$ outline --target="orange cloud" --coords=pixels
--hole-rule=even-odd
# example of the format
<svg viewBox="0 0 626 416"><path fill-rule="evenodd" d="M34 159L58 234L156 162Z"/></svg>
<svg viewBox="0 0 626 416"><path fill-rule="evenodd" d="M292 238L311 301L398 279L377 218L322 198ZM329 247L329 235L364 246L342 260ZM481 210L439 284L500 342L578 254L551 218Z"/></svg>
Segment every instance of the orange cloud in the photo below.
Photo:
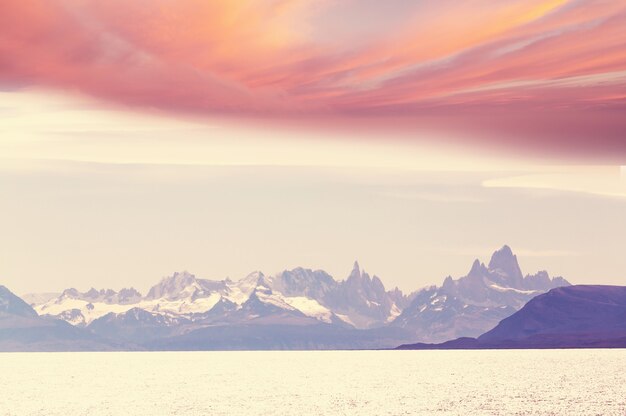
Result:
<svg viewBox="0 0 626 416"><path fill-rule="evenodd" d="M335 118L344 115L395 116L419 125L419 120L437 115L443 128L469 125L464 114L489 115L495 107L508 122L502 129L525 131L523 125L538 120L551 125L543 115L547 111L555 112L554 120L572 116L574 124L585 122L579 131L590 131L595 126L606 134L607 139L625 152L618 119L626 104L626 4L596 0L509 0L495 3L484 0L405 3L398 0L375 2L315 0L177 0L109 0L4 0L0 17L0 87L38 86L81 92L121 104L196 114L271 117L275 120L303 116ZM357 17L366 6L379 21L362 22ZM559 140L573 140L566 127L552 134ZM600 122L611 126L605 132Z"/></svg>

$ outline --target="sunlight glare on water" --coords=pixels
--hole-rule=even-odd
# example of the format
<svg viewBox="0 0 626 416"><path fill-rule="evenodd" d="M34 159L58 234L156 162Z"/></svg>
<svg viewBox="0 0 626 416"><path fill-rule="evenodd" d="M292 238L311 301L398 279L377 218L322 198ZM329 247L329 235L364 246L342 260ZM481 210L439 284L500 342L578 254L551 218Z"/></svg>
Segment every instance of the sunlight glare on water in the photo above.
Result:
<svg viewBox="0 0 626 416"><path fill-rule="evenodd" d="M255 415L470 415L626 415L626 350L507 350L503 351L325 351L225 352L34 353L0 353L0 415Z"/></svg>

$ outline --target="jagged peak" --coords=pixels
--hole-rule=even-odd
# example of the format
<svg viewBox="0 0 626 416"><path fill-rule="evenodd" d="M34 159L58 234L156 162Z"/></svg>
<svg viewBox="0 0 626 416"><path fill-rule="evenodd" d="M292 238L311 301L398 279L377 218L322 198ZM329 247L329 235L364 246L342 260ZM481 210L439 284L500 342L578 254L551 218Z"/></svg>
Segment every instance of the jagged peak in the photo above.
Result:
<svg viewBox="0 0 626 416"><path fill-rule="evenodd" d="M125 296L136 296L141 297L141 293L138 290L131 286L132 287L126 288L122 288L119 292L120 295Z"/></svg>
<svg viewBox="0 0 626 416"><path fill-rule="evenodd" d="M265 278L265 275L260 271L254 271L246 275L242 280L241 278L241 282L255 282L255 283Z"/></svg>
<svg viewBox="0 0 626 416"><path fill-rule="evenodd" d="M333 286L337 283L333 277L323 270L315 270L298 267L290 270L285 270L274 276L270 276L267 280L271 280L270 284L274 285L279 290L283 289L289 291L295 291L299 293L309 291L306 289L311 289L315 290L315 288L321 289Z"/></svg>
<svg viewBox="0 0 626 416"><path fill-rule="evenodd" d="M292 269L287 269L282 272L283 273L288 273L286 272L297 274L308 273L312 273L313 271L314 270L310 269L304 267L298 266Z"/></svg>
<svg viewBox="0 0 626 416"><path fill-rule="evenodd" d="M499 264L513 262L517 263L517 257L513 253L511 249L508 245L504 245L503 247L495 251L492 255L489 264L489 269L497 269Z"/></svg>
<svg viewBox="0 0 626 416"><path fill-rule="evenodd" d="M444 280L442 284L442 288L445 289L447 289L453 286L454 284L454 280L449 274Z"/></svg>
<svg viewBox="0 0 626 416"><path fill-rule="evenodd" d="M358 261L355 260L352 270L347 280L360 279L362 275L361 269L359 265Z"/></svg>
<svg viewBox="0 0 626 416"><path fill-rule="evenodd" d="M504 255L508 256L512 256L514 255L512 250L509 245L505 244L499 249L494 252L494 255L498 253Z"/></svg>
<svg viewBox="0 0 626 416"><path fill-rule="evenodd" d="M182 270L184 271L178 271L174 272L171 276L167 277L166 277L162 280L169 280L167 279L173 280L180 280L188 278L195 278L195 275L192 274L186 270Z"/></svg>
<svg viewBox="0 0 626 416"><path fill-rule="evenodd" d="M494 271L499 270L505 273L510 277L521 280L523 277L516 255L514 255L511 249L508 245L504 245L502 248L494 252L489 262L488 269Z"/></svg>
<svg viewBox="0 0 626 416"><path fill-rule="evenodd" d="M195 275L191 273L186 270L181 271L183 272L176 272L172 275L163 279L162 282L172 282L190 284L198 280Z"/></svg>
<svg viewBox="0 0 626 416"><path fill-rule="evenodd" d="M172 293L168 293L176 290L182 289L192 284L197 282L196 276L185 270L181 272L176 272L170 276L164 277L156 286L151 287L147 295L147 298L157 298L167 294L174 294Z"/></svg>
<svg viewBox="0 0 626 416"><path fill-rule="evenodd" d="M98 290L93 287L91 287L84 295L92 297L95 297L99 295L102 291L99 292Z"/></svg>
<svg viewBox="0 0 626 416"><path fill-rule="evenodd" d="M469 275L473 275L479 273L480 273L485 270L485 265L482 263L477 259L475 259L468 274Z"/></svg>
<svg viewBox="0 0 626 416"><path fill-rule="evenodd" d="M380 292L385 292L385 289L384 284L380 278L378 276L374 275L371 280L372 286L377 290L382 291Z"/></svg>
<svg viewBox="0 0 626 416"><path fill-rule="evenodd" d="M298 278L306 276L314 275L319 271L315 271L311 269L302 267L299 267L301 266L290 269L286 269L277 274L276 277L281 277L285 276L294 277Z"/></svg>
<svg viewBox="0 0 626 416"><path fill-rule="evenodd" d="M80 296L80 294L78 290L74 288L70 288L63 290L63 292L61 293L61 297L68 297L75 298L79 296Z"/></svg>

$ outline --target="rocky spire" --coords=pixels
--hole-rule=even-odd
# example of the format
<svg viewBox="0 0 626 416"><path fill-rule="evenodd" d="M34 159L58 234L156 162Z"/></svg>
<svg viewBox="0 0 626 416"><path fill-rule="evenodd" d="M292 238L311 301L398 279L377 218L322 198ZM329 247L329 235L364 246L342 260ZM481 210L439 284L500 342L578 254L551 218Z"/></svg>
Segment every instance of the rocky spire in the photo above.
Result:
<svg viewBox="0 0 626 416"><path fill-rule="evenodd" d="M518 288L523 280L523 276L516 257L508 245L504 245L501 249L494 252L488 266L489 270L503 273L510 279L512 279L511 284Z"/></svg>

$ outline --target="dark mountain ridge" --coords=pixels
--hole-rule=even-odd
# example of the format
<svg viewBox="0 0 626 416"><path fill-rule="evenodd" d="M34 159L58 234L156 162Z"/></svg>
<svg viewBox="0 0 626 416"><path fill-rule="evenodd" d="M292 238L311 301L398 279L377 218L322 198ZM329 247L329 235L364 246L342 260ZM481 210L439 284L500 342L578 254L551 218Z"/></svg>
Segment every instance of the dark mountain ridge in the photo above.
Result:
<svg viewBox="0 0 626 416"><path fill-rule="evenodd" d="M545 294L535 297L516 313L502 320L496 327L476 338L462 338L438 344L419 343L402 345L398 349L486 349L511 348L626 348L626 286L586 285L577 285L557 288Z"/></svg>

